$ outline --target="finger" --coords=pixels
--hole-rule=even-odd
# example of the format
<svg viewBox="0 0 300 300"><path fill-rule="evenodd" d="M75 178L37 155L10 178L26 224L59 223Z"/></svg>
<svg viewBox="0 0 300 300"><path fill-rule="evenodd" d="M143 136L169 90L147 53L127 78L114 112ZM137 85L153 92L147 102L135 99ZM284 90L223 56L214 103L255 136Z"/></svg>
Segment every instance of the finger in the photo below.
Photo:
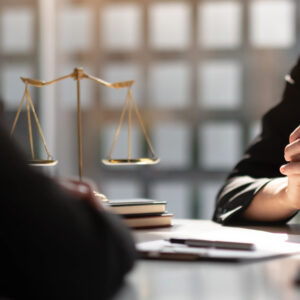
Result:
<svg viewBox="0 0 300 300"><path fill-rule="evenodd" d="M294 141L286 146L284 152L284 157L286 161L295 161L299 160L300 152L300 139L298 139Z"/></svg>
<svg viewBox="0 0 300 300"><path fill-rule="evenodd" d="M85 194L94 195L94 192L98 190L96 185L93 181L88 179L84 179L84 181L80 181L76 179L68 178L66 179L60 179L60 183L61 183L66 186L66 187Z"/></svg>
<svg viewBox="0 0 300 300"><path fill-rule="evenodd" d="M61 180L58 181L58 182L67 192L77 196L80 197L87 197L90 193L91 195L90 187L87 185L73 180L63 179Z"/></svg>
<svg viewBox="0 0 300 300"><path fill-rule="evenodd" d="M76 179L72 179L72 178L70 179L66 179L69 181L75 184L82 184L86 186L90 189L93 190L97 190L97 187L95 182L89 179L83 178L85 179L80 181Z"/></svg>
<svg viewBox="0 0 300 300"><path fill-rule="evenodd" d="M77 189L78 196L80 196L80 198L84 199L91 204L94 208L102 210L103 208L102 204L102 200L105 197L104 194L102 198L98 197L103 195L96 192L97 189L92 181L89 180L84 182L83 181L71 180L71 182L75 184L75 189Z"/></svg>
<svg viewBox="0 0 300 300"><path fill-rule="evenodd" d="M107 202L108 201L105 195L99 193L96 185L92 180L85 180L85 182L80 182L80 184L84 185L88 190L88 192L86 196L86 199L88 199L90 203L91 204L95 207L100 208L102 208L102 203L103 201Z"/></svg>
<svg viewBox="0 0 300 300"><path fill-rule="evenodd" d="M57 182L64 188L64 190L76 197L86 201L95 208L101 210L103 209L102 201L95 196L95 190L92 185L94 184L91 182L84 182L72 179L61 179Z"/></svg>
<svg viewBox="0 0 300 300"><path fill-rule="evenodd" d="M107 202L109 201L107 197L105 195L94 190L93 192L95 197L96 197L96 199L101 201L102 202Z"/></svg>
<svg viewBox="0 0 300 300"><path fill-rule="evenodd" d="M286 164L280 167L280 172L284 175L289 176L296 175L300 175L300 162L292 162L287 164Z"/></svg>
<svg viewBox="0 0 300 300"><path fill-rule="evenodd" d="M294 142L295 140L300 139L300 124L290 135L289 139L290 143Z"/></svg>

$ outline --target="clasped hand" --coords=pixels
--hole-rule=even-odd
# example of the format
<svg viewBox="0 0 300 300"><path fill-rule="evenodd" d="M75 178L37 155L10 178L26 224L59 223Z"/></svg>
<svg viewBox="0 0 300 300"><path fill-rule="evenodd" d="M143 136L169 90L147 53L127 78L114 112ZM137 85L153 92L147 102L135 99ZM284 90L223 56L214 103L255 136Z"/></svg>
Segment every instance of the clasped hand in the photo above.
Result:
<svg viewBox="0 0 300 300"><path fill-rule="evenodd" d="M57 180L57 182L63 189L66 192L77 198L82 199L80 200L86 201L92 206L97 209L98 209L102 210L103 208L101 196L101 194L94 192L97 190L94 183L90 181L84 181L86 182L76 180L68 179L61 179Z"/></svg>

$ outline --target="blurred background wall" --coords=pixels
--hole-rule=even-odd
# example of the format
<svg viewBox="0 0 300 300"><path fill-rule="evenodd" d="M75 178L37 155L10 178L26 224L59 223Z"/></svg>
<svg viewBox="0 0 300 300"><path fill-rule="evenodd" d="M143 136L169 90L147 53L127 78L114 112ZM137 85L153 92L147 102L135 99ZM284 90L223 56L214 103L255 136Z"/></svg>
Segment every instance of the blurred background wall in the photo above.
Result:
<svg viewBox="0 0 300 300"><path fill-rule="evenodd" d="M133 0L129 1L95 0L0 0L0 94L6 105L6 123L10 127L23 91L20 76L49 80L72 72L74 66L81 66L89 73L108 81L135 79L134 96L143 114L154 148L161 160L160 165L149 167L104 167L100 160L107 156L120 115L126 91L108 90L92 82L82 81L84 176L92 178L109 198L149 197L168 201L168 210L180 217L211 218L215 196L228 172L241 156L246 146L260 130L260 117L272 106L279 102L284 85L283 78L297 59L299 48L300 1L292 0ZM74 81L68 80L55 86L41 89L30 88L51 151L60 162L52 173L61 176L77 176L76 102L76 86ZM148 156L147 147L137 121L133 130L133 151L136 156ZM15 136L25 151L29 150L26 119L23 111ZM122 129L115 156L126 156L127 140L126 126ZM35 127L35 146L41 157L45 156Z"/></svg>

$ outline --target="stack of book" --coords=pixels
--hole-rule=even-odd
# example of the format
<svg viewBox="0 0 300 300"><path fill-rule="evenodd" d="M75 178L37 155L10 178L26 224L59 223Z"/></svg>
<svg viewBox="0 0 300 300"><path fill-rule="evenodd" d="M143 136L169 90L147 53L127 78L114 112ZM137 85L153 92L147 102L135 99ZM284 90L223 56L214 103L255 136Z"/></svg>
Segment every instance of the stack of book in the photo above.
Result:
<svg viewBox="0 0 300 300"><path fill-rule="evenodd" d="M168 213L166 210L166 202L147 199L128 199L124 200L109 200L109 206L113 212L122 216L124 221L128 227L133 228L145 228L164 227L171 226L173 214Z"/></svg>

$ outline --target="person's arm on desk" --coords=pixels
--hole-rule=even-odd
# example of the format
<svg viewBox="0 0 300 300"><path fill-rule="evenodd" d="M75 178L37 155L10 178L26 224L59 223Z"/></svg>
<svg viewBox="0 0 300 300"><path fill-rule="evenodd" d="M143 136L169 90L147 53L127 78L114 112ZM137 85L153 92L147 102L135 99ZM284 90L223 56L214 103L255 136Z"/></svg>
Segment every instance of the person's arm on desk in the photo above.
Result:
<svg viewBox="0 0 300 300"><path fill-rule="evenodd" d="M300 152L298 144L299 134L300 129L294 130L299 124L298 112L300 108L300 62L292 69L291 76L286 85L282 101L265 115L263 119L263 127L262 132L258 138L250 145L243 158L236 166L229 176L218 195L216 207L213 219L218 222L225 224L229 224L237 222L286 222L300 209L299 202L300 169L299 164ZM289 163L286 166L286 159Z"/></svg>
<svg viewBox="0 0 300 300"><path fill-rule="evenodd" d="M290 142L285 149L284 155L286 162L288 163L280 167L280 172L288 177L274 179L265 185L258 193L243 214L243 217L250 220L265 221L275 221L288 219L296 213L300 208L300 126L290 135Z"/></svg>
<svg viewBox="0 0 300 300"><path fill-rule="evenodd" d="M2 278L0 285L0 295L15 299L106 299L115 293L127 272L132 268L135 256L134 246L131 235L120 220L116 217L103 210L99 210L86 199L90 193L82 191L76 196L67 192L46 176L25 165L23 157L10 140L6 132L0 128L0 156L1 160L0 171L0 189L1 193L0 206L0 266Z"/></svg>

